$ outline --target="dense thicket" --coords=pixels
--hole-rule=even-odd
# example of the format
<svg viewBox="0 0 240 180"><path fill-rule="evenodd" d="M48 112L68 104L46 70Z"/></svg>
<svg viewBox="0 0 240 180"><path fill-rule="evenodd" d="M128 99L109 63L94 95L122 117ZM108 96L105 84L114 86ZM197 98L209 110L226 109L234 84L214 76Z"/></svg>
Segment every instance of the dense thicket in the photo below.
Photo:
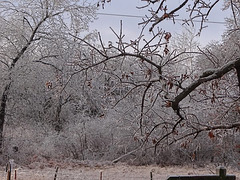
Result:
<svg viewBox="0 0 240 180"><path fill-rule="evenodd" d="M234 1L226 1L225 8L232 8L233 18L227 21L229 26L221 41L212 43L203 48L198 48L198 43L194 41L194 35L190 31L177 36L156 28L165 18L174 18L179 9L187 6L190 13L190 21L199 17L203 24L214 6L218 1L212 4L204 1L184 1L180 3L171 11L164 8L168 1L145 1L149 6L156 3L158 8L150 13L153 15L143 21L143 30L138 38L129 42L125 42L121 26L119 35L113 30L118 43L109 42L106 46L99 33L93 32L87 32L88 25L94 16L95 6L81 2L68 0L58 1L39 0L31 1L26 0L12 2L8 1L0 2L0 39L1 43L0 58L0 95L1 100L0 115L0 137L2 149L1 154L3 164L9 159L14 159L18 163L30 163L37 160L62 159L70 159L114 162L123 161L135 164L148 164L155 163L164 165L181 164L193 162L203 163L239 163L239 150L240 146L239 131L240 124L239 119L240 108L239 101L239 51L239 3ZM143 34L150 29L153 37L145 40Z"/></svg>

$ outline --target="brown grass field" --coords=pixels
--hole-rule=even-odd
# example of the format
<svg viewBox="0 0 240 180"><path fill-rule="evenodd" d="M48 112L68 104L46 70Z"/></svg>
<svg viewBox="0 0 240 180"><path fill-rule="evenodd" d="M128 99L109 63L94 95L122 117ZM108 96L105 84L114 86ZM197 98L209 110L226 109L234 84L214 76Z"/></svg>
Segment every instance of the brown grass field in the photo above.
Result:
<svg viewBox="0 0 240 180"><path fill-rule="evenodd" d="M205 167L183 166L160 167L156 165L144 166L130 166L125 164L105 165L84 166L79 164L71 165L59 165L58 163L59 169L57 175L57 180L150 180L150 172L152 172L152 180L166 180L168 176L173 175L192 175L215 174L217 168L213 165L206 165ZM17 175L16 180L54 180L55 170L54 165L52 164L45 165L41 164L32 164L27 167L17 167L16 169ZM227 174L233 174L237 176L237 180L240 180L240 171L233 167L227 167ZM7 175L5 171L5 167L1 167L0 172L0 180L7 180ZM15 179L13 172L11 180Z"/></svg>

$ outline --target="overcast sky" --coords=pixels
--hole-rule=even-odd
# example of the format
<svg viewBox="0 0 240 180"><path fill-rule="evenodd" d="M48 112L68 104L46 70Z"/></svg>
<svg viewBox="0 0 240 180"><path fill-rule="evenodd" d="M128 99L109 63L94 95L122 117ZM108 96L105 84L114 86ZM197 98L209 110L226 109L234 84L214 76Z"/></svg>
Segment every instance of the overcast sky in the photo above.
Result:
<svg viewBox="0 0 240 180"><path fill-rule="evenodd" d="M112 0L111 3L107 3L103 9L99 7L98 14L98 19L91 24L90 29L97 29L101 34L105 42L109 40L114 41L114 36L109 27L111 27L115 30L119 32L120 20L124 21L123 22L123 27L124 31L122 32L126 35L126 40L133 39L138 35L142 27L137 24L143 20L137 17L128 17L109 15L103 15L100 13L109 14L119 14L124 15L143 16L146 14L148 14L147 9L138 9L135 7L145 5L147 3L140 0ZM202 45L206 45L209 42L216 40L220 40L221 36L225 29L225 25L220 23L206 23L208 27L203 30L201 36L199 40ZM219 3L212 11L209 17L209 21L213 22L224 22L224 18L227 16L230 17L230 12L221 10L222 6L223 5ZM181 33L183 28L182 27L182 21L176 21L176 24L173 24L172 21L168 20L158 25L159 27L174 34L175 33ZM176 7L177 3L184 2L181 0L175 0L173 1L166 1L173 3L169 6ZM185 7L180 13L178 18L184 17L185 11ZM92 0L92 2L96 2L96 0Z"/></svg>

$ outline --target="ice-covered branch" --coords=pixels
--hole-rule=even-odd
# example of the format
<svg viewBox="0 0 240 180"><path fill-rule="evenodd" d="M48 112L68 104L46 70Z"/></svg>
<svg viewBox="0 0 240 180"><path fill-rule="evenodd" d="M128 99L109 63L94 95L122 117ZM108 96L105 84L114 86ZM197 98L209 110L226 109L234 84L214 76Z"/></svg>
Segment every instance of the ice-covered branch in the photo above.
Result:
<svg viewBox="0 0 240 180"><path fill-rule="evenodd" d="M237 59L233 61L232 61L219 68L215 69L207 70L204 72L202 74L198 79L185 88L184 88L182 92L176 96L172 102L172 107L175 111L178 110L179 110L179 103L184 99L193 91L199 86L204 83L212 80L215 79L221 78L224 75L230 71L234 68L238 69L240 62L240 58Z"/></svg>

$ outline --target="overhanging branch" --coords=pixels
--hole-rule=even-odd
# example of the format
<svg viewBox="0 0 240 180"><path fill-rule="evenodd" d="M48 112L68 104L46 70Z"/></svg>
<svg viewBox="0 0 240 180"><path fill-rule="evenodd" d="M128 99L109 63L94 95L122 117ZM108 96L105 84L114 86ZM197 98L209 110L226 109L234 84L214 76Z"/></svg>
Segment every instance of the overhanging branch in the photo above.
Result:
<svg viewBox="0 0 240 180"><path fill-rule="evenodd" d="M172 102L172 106L173 110L178 111L179 109L179 103L184 99L193 91L199 86L204 83L212 80L220 78L227 73L233 69L239 67L240 62L240 58L236 59L238 60L232 61L230 62L221 67L216 69L212 69L211 71L208 70L204 72L203 73L198 79L185 88L184 88L182 92L176 96Z"/></svg>

